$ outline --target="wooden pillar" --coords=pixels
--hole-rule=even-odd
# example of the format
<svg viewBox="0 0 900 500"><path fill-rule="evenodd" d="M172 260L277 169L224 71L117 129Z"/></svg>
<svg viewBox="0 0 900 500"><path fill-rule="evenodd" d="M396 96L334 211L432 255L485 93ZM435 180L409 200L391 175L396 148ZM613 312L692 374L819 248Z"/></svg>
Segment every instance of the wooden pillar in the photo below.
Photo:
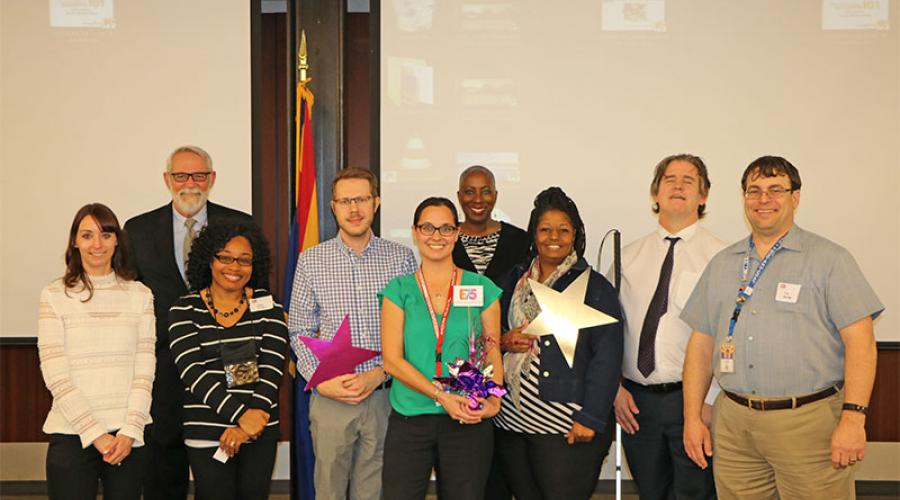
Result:
<svg viewBox="0 0 900 500"><path fill-rule="evenodd" d="M313 113L313 137L316 161L319 210L320 239L324 240L336 236L337 228L329 207L331 182L338 170L344 167L344 107L343 103L344 53L344 18L346 9L345 0L296 0L294 13L297 27L294 37L294 47L298 46L301 30L306 33L309 62L309 75L312 79L309 85L315 96L315 105ZM294 82L296 85L296 72L294 72ZM296 68L296 56L293 63Z"/></svg>

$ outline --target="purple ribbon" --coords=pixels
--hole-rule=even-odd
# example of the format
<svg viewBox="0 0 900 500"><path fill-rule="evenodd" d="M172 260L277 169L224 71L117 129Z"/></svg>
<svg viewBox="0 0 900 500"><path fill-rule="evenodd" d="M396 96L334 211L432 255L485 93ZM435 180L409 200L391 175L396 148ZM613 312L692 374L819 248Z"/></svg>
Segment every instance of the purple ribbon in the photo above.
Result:
<svg viewBox="0 0 900 500"><path fill-rule="evenodd" d="M435 377L434 379L442 385L445 390L463 393L469 401L468 405L470 409L475 410L481 409L483 405L479 402L477 398L486 398L490 396L501 397L507 393L506 389L492 380L486 379L482 371L465 359L459 358L449 364L450 377Z"/></svg>

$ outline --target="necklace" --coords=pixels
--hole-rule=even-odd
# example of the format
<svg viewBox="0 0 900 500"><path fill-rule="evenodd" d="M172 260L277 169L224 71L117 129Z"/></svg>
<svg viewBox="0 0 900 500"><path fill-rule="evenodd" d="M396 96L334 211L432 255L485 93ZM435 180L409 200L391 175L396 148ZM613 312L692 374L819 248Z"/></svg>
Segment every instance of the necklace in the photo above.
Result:
<svg viewBox="0 0 900 500"><path fill-rule="evenodd" d="M242 289L242 294L237 306L231 311L227 311L223 312L219 311L214 304L213 296L210 289L206 290L207 301L210 308L213 312L215 316L221 315L222 317L227 318L237 313L241 308L245 302L246 298L246 291Z"/></svg>

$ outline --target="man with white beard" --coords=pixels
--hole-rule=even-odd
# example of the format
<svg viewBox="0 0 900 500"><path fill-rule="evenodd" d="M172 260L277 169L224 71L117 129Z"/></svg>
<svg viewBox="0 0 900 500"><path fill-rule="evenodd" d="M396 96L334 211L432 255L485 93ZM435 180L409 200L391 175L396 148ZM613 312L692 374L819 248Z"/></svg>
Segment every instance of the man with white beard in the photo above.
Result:
<svg viewBox="0 0 900 500"><path fill-rule="evenodd" d="M132 263L140 281L153 290L156 320L156 376L153 388L151 412L152 425L147 426L145 441L149 454L147 475L144 479L144 498L148 500L178 500L187 498L189 475L188 459L182 432L182 403L184 388L169 350L168 333L168 314L170 306L189 289L185 275L191 243L208 222L219 222L230 219L253 222L248 214L206 201L217 177L209 153L196 146L181 146L170 154L163 177L164 182L172 197L172 202L126 221L125 228L131 249Z"/></svg>

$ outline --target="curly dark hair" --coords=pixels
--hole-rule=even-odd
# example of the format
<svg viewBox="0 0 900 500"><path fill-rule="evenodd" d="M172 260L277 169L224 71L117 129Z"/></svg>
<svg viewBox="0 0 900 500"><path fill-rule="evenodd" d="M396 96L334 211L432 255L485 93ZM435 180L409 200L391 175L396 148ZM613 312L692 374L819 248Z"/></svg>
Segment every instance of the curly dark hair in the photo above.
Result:
<svg viewBox="0 0 900 500"><path fill-rule="evenodd" d="M529 252L532 258L537 255L537 249L535 243L538 222L543 214L552 210L562 211L569 217L575 230L574 249L579 258L583 257L586 245L585 227L575 203L560 187L550 187L538 194L534 201L534 207L531 213L527 230L531 240Z"/></svg>
<svg viewBox="0 0 900 500"><path fill-rule="evenodd" d="M79 225L85 217L92 217L97 223L103 232L113 233L116 237L117 243L111 262L112 269L118 277L127 280L134 280L136 276L130 267L127 236L121 227L113 211L102 203L91 203L81 207L74 217L70 230L67 248L65 254L66 271L63 277L67 295L69 289L75 289L80 283L84 290L88 290L88 297L83 302L89 301L93 295L93 286L83 267L80 251L76 247L76 241Z"/></svg>
<svg viewBox="0 0 900 500"><path fill-rule="evenodd" d="M267 241L256 224L230 220L222 222L211 223L201 231L192 244L186 273L190 290L197 291L209 287L212 281L211 266L214 256L226 246L229 241L236 237L245 237L250 243L253 254L253 270L247 286L254 288L268 288L268 280L270 264L270 254Z"/></svg>

